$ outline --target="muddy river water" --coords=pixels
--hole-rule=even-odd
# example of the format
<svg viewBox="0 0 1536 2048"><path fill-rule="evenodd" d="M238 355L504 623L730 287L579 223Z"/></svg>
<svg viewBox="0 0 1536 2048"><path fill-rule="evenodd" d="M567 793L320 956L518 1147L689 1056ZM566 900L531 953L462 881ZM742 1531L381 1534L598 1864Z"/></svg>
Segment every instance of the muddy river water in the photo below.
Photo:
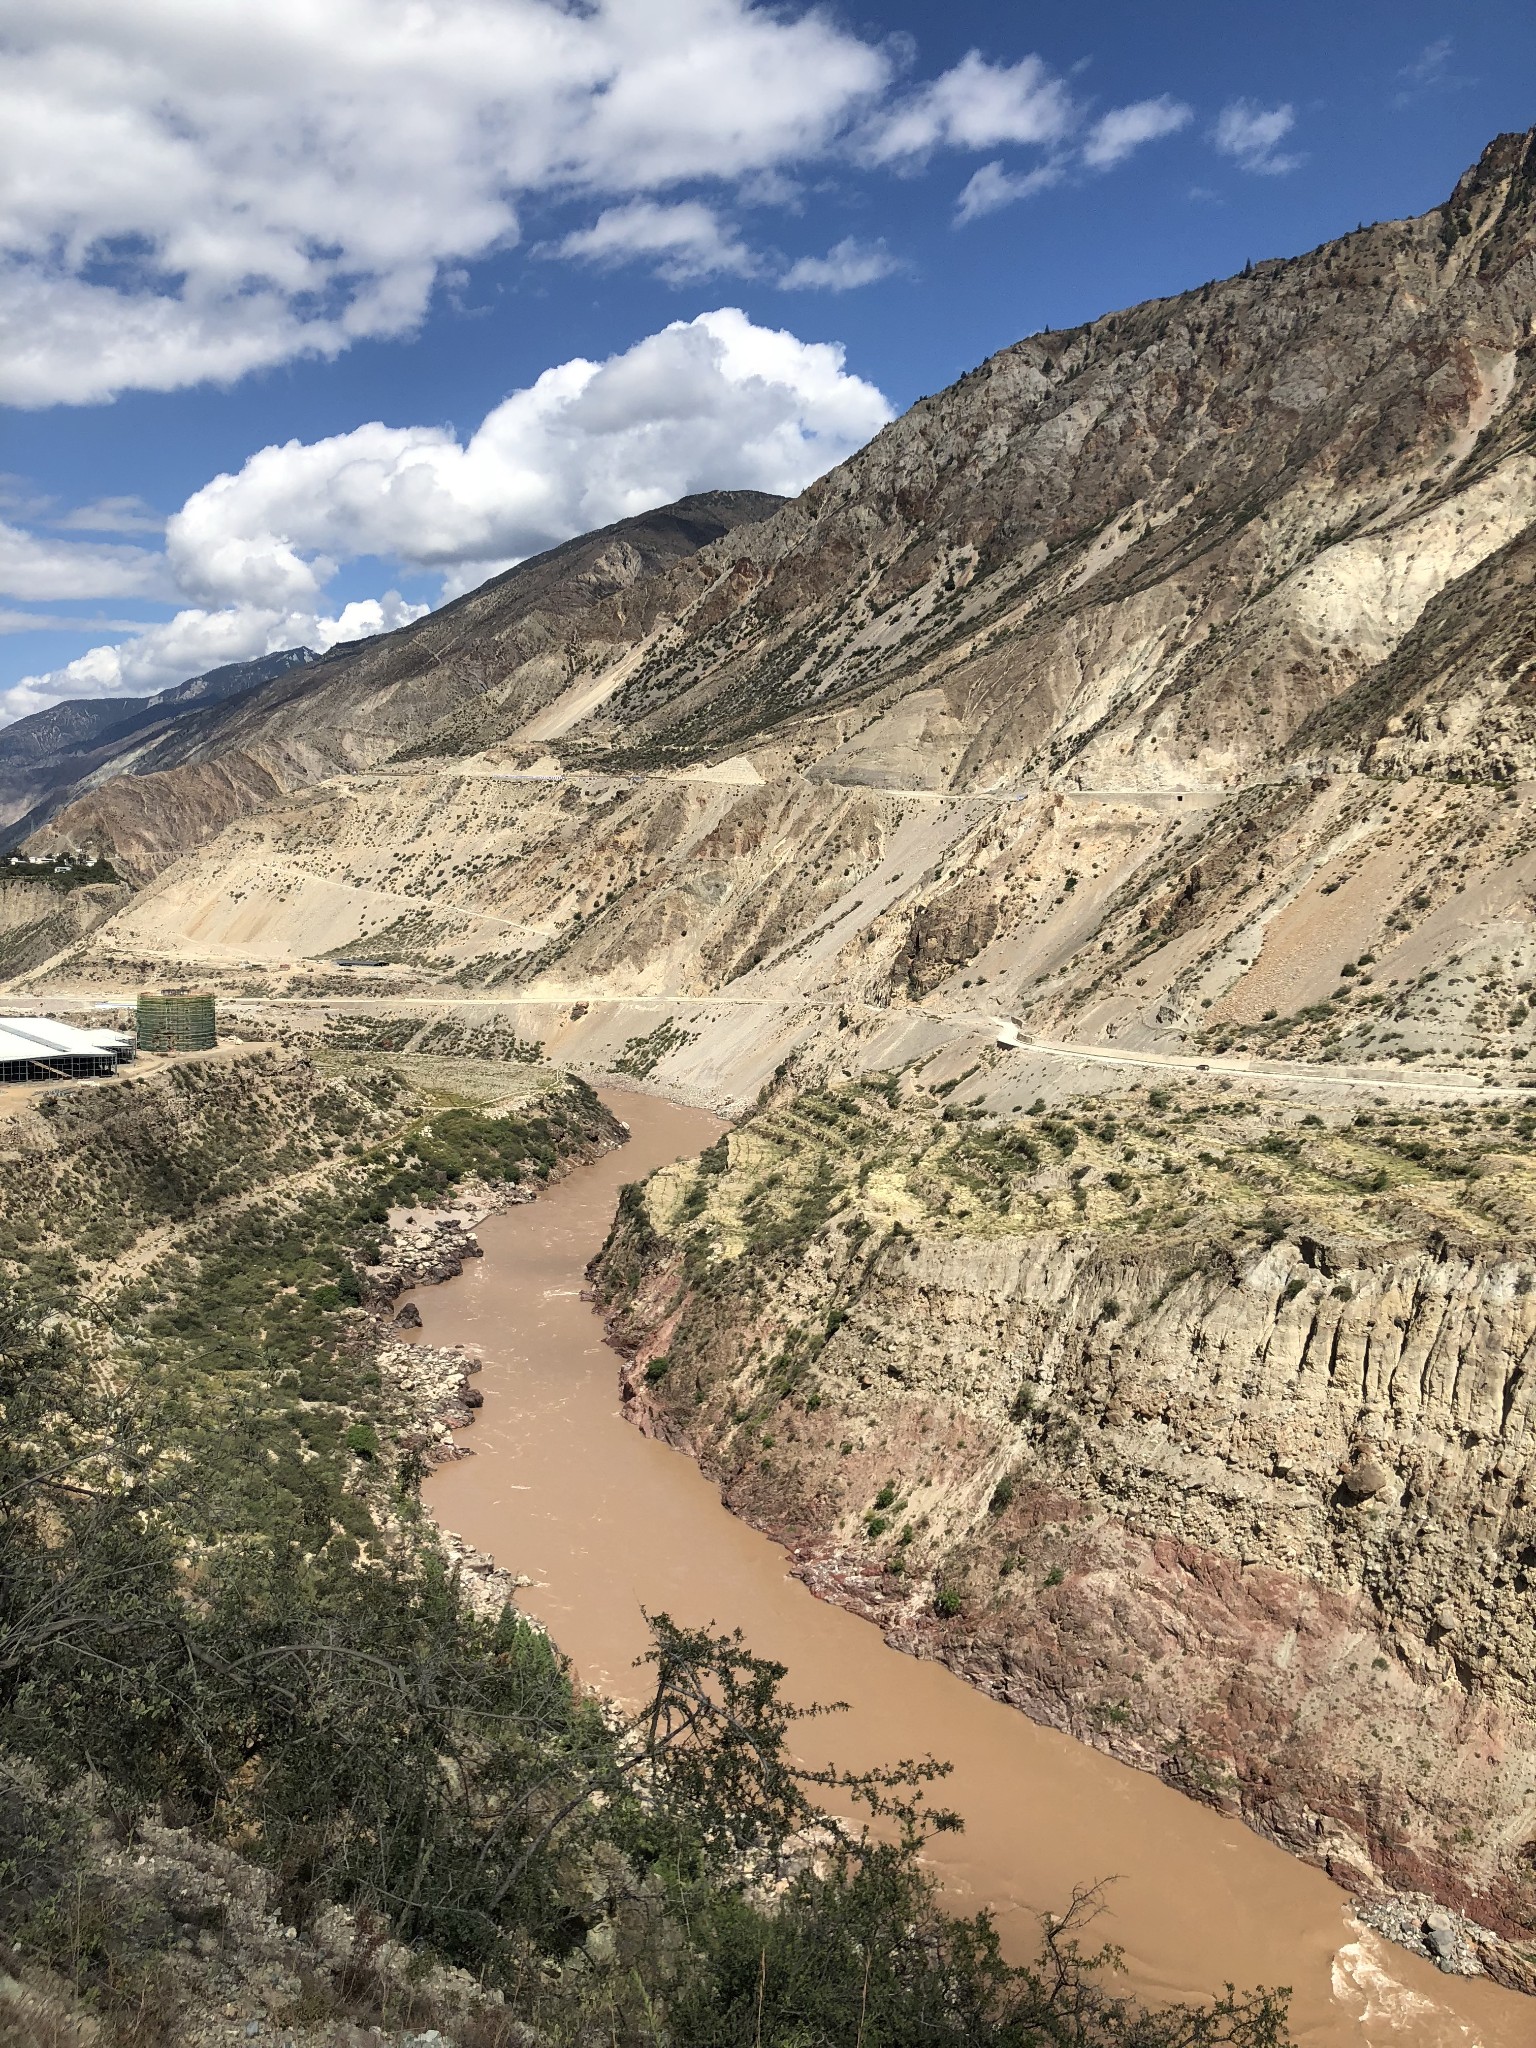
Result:
<svg viewBox="0 0 1536 2048"><path fill-rule="evenodd" d="M476 1453L433 1474L426 1493L438 1520L531 1581L519 1603L546 1624L583 1679L622 1699L639 1690L633 1663L647 1645L642 1609L669 1611L680 1623L742 1628L750 1647L787 1665L791 1698L847 1701L851 1712L810 1726L804 1749L860 1765L932 1752L955 1765L940 1795L965 1816L964 1834L937 1838L929 1853L956 1908L991 1907L1011 1955L1032 1953L1039 1913L1064 1907L1077 1883L1109 1878L1107 1913L1095 1931L1124 1948L1128 1987L1156 2001L1254 1983L1291 1984L1294 2037L1311 2048L1530 2048L1536 2041L1536 2003L1482 1981L1454 1980L1357 1926L1333 1883L1233 1822L975 1692L943 1668L890 1650L872 1624L815 1600L788 1572L781 1548L733 1517L691 1461L626 1424L619 1412L616 1360L582 1291L586 1263L605 1237L620 1185L709 1143L721 1127L712 1117L644 1096L607 1096L633 1132L629 1144L478 1230L485 1254L458 1279L417 1293L425 1340L479 1351L485 1404L465 1441Z"/></svg>

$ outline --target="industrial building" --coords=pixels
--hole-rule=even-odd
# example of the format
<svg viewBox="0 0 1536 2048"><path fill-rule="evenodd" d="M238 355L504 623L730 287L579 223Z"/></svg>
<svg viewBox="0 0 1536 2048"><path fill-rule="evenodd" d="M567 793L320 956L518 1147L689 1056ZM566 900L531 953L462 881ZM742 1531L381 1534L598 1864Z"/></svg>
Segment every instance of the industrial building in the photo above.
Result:
<svg viewBox="0 0 1536 2048"><path fill-rule="evenodd" d="M141 994L137 1000L137 1040L140 1050L161 1053L194 1051L212 1048L217 1043L215 1001L213 994L174 990L157 994Z"/></svg>
<svg viewBox="0 0 1536 2048"><path fill-rule="evenodd" d="M121 1060L133 1057L133 1043L127 1034L106 1030L83 1031L42 1016L0 1017L0 1083L75 1080L114 1075Z"/></svg>
<svg viewBox="0 0 1536 2048"><path fill-rule="evenodd" d="M171 991L137 998L138 1033L103 1028L84 1030L48 1017L30 1015L0 1016L0 1083L78 1080L109 1077L139 1049L156 1052L181 1052L208 1049L216 1044L215 1002L211 994Z"/></svg>

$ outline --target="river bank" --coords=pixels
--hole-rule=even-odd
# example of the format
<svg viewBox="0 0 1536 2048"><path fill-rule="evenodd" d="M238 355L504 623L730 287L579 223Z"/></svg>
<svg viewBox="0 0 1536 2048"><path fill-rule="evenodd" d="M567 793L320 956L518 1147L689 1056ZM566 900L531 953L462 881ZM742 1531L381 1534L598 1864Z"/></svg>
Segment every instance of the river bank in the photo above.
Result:
<svg viewBox="0 0 1536 2048"><path fill-rule="evenodd" d="M1102 1933L1125 1949L1128 1987L1153 1999L1194 1996L1226 1983L1292 1983L1295 2036L1310 2047L1514 2048L1530 2039L1530 2005L1484 1981L1451 1981L1357 1925L1335 1886L1240 1826L976 1693L941 1667L899 1655L858 1618L807 1597L779 1547L731 1516L691 1461L624 1423L616 1360L584 1295L584 1267L605 1236L621 1185L713 1140L715 1120L647 1098L607 1096L632 1129L631 1143L544 1193L537 1204L488 1221L479 1232L485 1255L457 1279L417 1295L427 1342L478 1351L485 1404L470 1435L476 1455L434 1472L425 1491L436 1518L504 1567L529 1577L518 1604L544 1624L586 1681L618 1697L634 1694L633 1660L645 1649L644 1611L666 1610L683 1623L741 1627L753 1649L787 1663L794 1697L849 1701L851 1712L817 1731L844 1762L935 1752L956 1764L944 1796L966 1816L966 1833L934 1843L932 1860L957 1906L991 1905L1012 1954L1032 1948L1038 1912L1063 1909L1078 1883L1113 1877Z"/></svg>

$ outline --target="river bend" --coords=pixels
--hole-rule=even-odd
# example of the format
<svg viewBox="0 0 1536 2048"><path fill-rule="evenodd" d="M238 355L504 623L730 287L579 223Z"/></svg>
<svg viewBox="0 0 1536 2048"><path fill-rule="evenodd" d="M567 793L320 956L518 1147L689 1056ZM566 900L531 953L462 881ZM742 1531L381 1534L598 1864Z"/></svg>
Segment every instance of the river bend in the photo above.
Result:
<svg viewBox="0 0 1536 2048"><path fill-rule="evenodd" d="M933 1752L956 1766L940 1796L965 1816L965 1833L933 1842L931 1860L957 1908L991 1907L1011 1955L1032 1953L1038 1914L1065 1906L1075 1884L1110 1877L1108 1913L1095 1930L1125 1950L1128 1987L1152 2000L1202 1995L1225 1985L1291 1984L1293 2034L1305 2048L1528 2048L1536 2038L1536 2004L1483 1981L1454 1980L1357 1926L1343 1894L1325 1877L1228 1819L971 1689L946 1669L890 1650L872 1624L816 1600L788 1572L781 1548L731 1515L694 1463L621 1419L616 1360L583 1293L585 1265L605 1237L621 1184L708 1145L722 1127L713 1117L646 1096L607 1094L608 1105L632 1127L628 1146L574 1172L535 1202L490 1219L477 1231L485 1253L460 1278L415 1294L427 1343L461 1344L482 1355L484 1406L465 1442L476 1454L434 1472L425 1493L438 1520L530 1581L519 1602L548 1627L582 1679L621 1699L638 1690L634 1662L647 1645L642 1609L669 1611L682 1624L741 1628L751 1649L787 1665L791 1698L848 1701L850 1713L810 1726L806 1746L853 1766Z"/></svg>

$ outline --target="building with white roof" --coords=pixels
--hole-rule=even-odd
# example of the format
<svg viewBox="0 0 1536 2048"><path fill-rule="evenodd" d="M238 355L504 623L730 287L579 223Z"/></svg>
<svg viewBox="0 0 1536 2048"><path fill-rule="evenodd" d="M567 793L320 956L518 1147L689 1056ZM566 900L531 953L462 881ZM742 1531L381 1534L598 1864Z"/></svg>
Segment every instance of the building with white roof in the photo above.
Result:
<svg viewBox="0 0 1536 2048"><path fill-rule="evenodd" d="M15 1082L80 1079L114 1074L122 1053L114 1041L123 1035L104 1031L85 1032L47 1017L0 1017L0 1082Z"/></svg>

